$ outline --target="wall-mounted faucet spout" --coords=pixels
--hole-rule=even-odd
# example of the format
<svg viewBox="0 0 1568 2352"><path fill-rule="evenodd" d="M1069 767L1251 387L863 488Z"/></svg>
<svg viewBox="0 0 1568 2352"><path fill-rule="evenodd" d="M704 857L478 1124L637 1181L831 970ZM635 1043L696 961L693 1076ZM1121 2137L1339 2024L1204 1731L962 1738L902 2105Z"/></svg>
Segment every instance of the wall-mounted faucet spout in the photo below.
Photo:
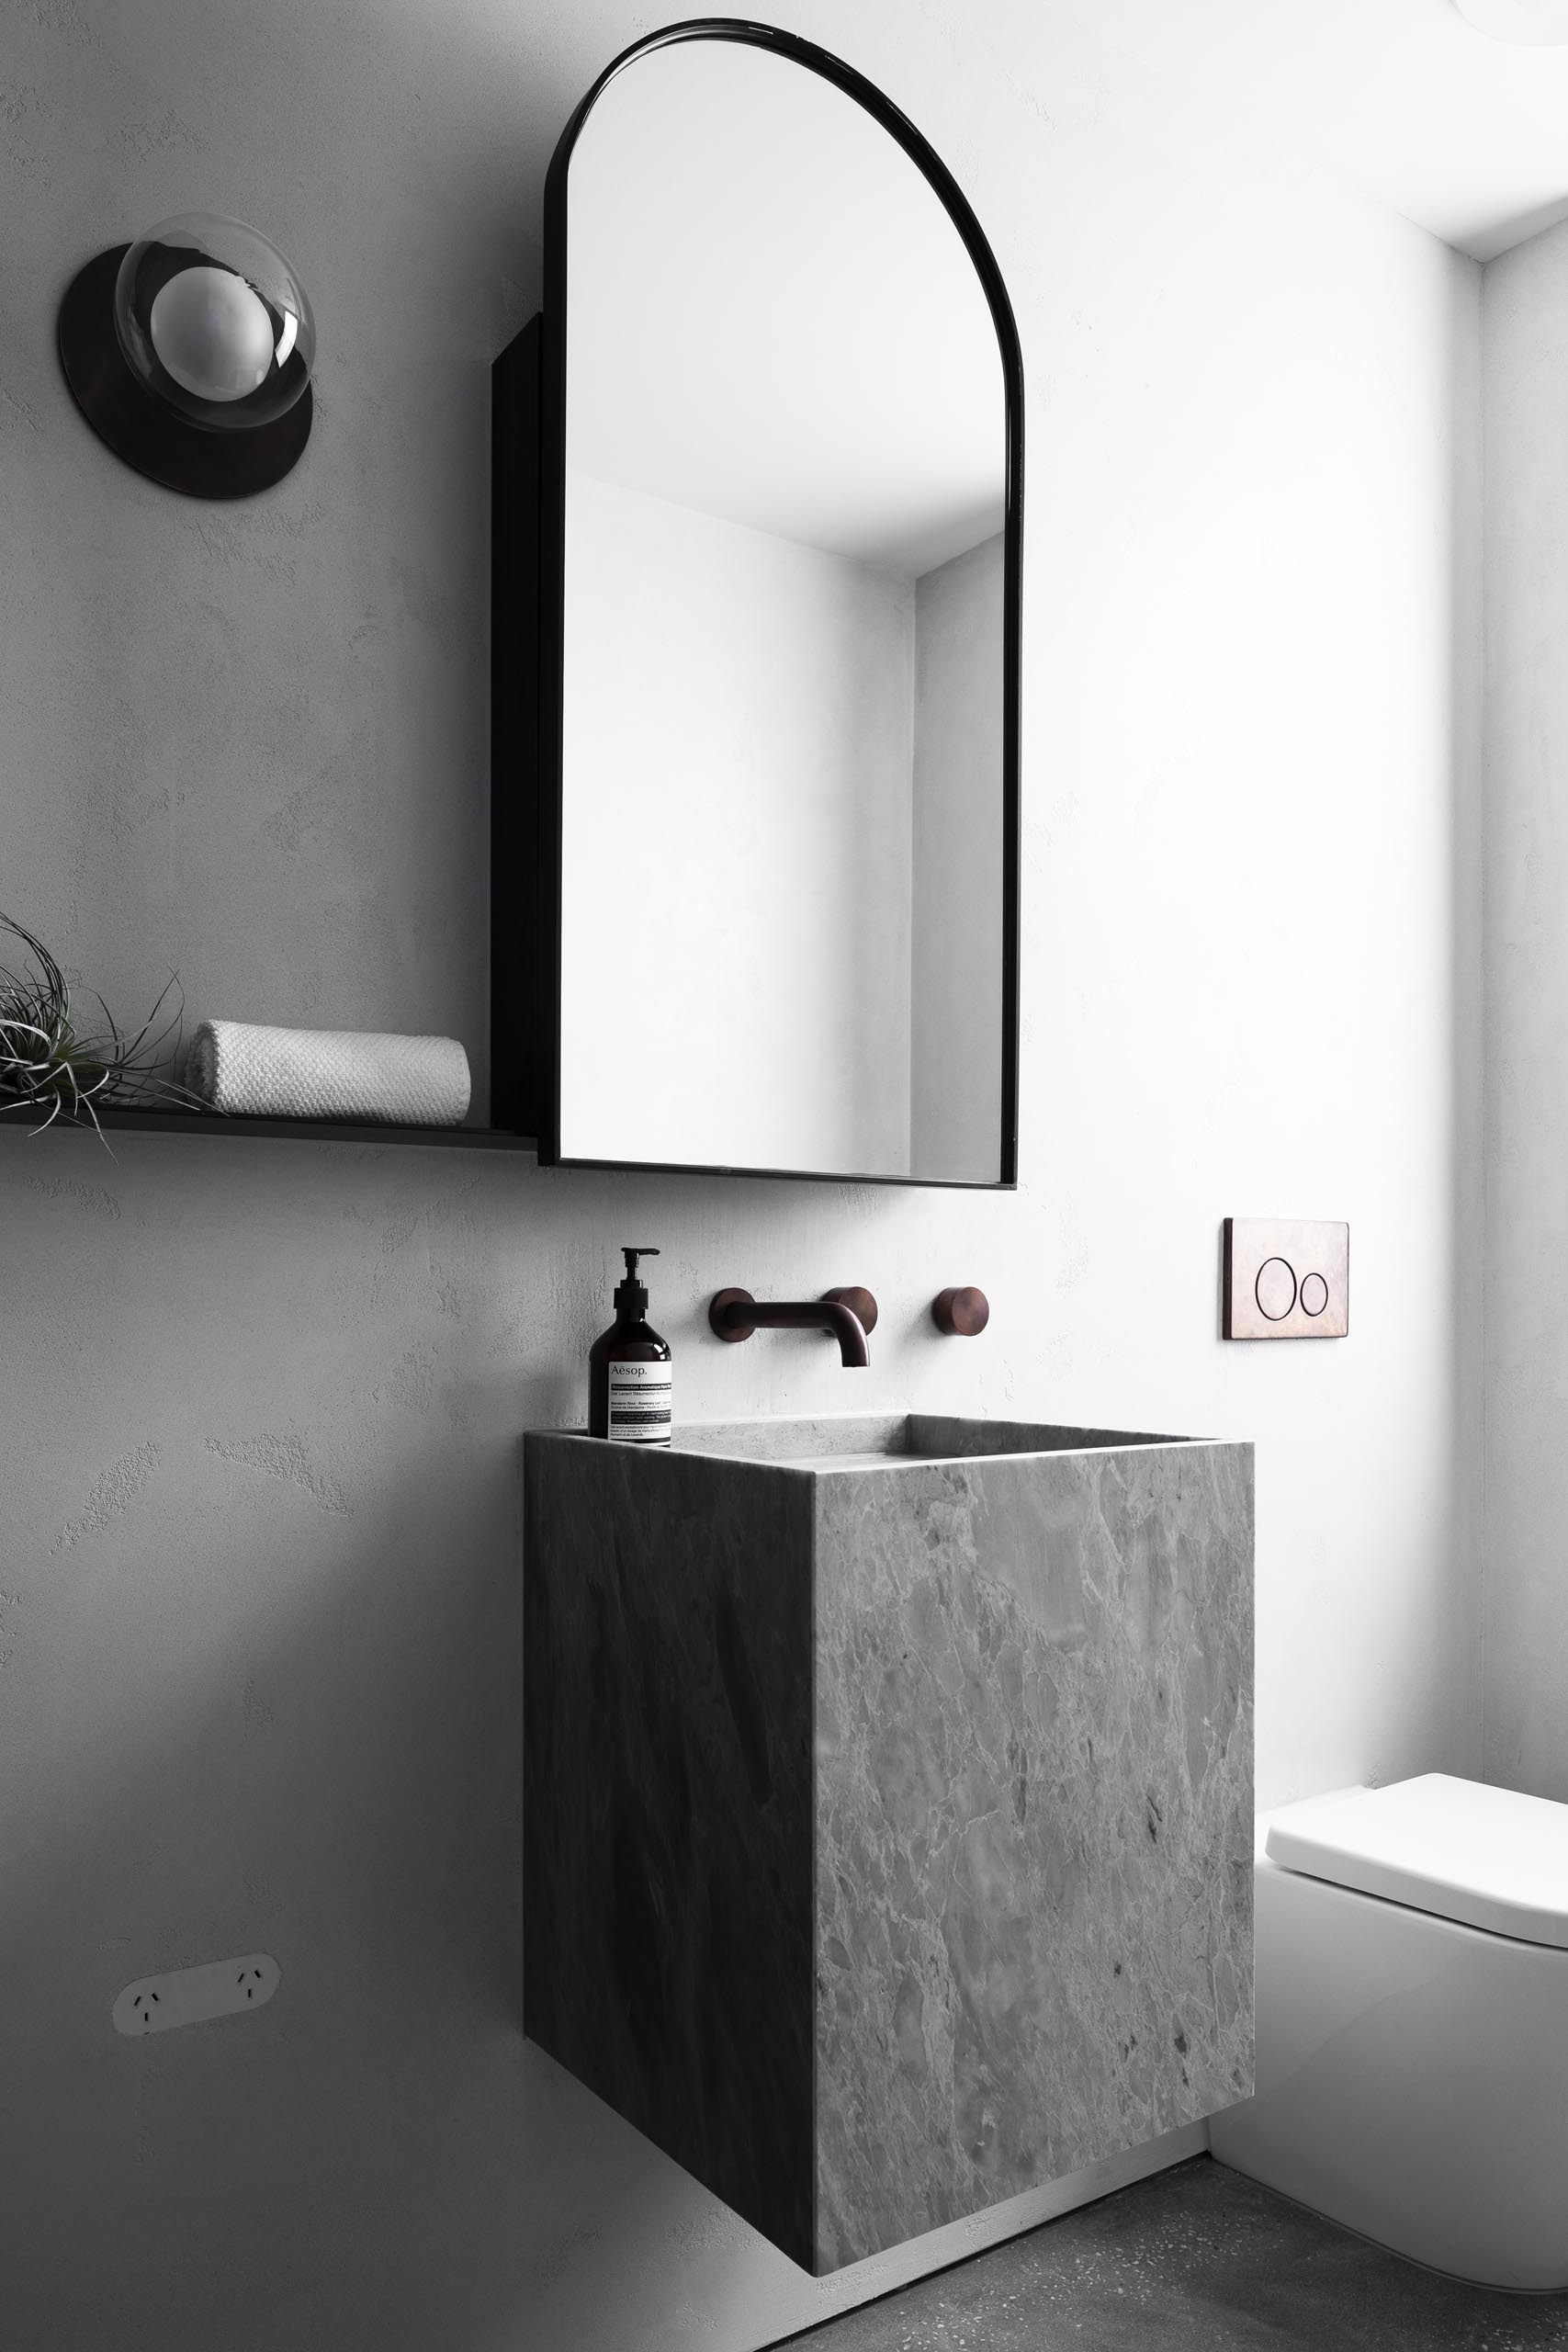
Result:
<svg viewBox="0 0 1568 2352"><path fill-rule="evenodd" d="M836 1338L844 1367L869 1367L868 1332L874 1328L878 1312L874 1295L863 1288L852 1286L834 1289L817 1301L758 1302L746 1290L733 1287L719 1291L710 1303L709 1320L716 1336L729 1342L748 1340L758 1328L817 1329Z"/></svg>

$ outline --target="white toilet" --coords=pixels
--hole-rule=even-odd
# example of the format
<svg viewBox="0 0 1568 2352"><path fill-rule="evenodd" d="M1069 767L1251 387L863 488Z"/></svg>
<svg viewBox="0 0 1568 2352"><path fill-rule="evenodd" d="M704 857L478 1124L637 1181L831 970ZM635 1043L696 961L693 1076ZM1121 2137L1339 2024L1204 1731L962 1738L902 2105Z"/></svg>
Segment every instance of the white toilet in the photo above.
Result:
<svg viewBox="0 0 1568 2352"><path fill-rule="evenodd" d="M1517 2290L1568 2289L1568 1805L1434 1773L1378 1790L1353 1789L1261 1815L1257 1860L1257 2096L1210 2120L1214 2156L1398 2252L1462 2278Z"/></svg>

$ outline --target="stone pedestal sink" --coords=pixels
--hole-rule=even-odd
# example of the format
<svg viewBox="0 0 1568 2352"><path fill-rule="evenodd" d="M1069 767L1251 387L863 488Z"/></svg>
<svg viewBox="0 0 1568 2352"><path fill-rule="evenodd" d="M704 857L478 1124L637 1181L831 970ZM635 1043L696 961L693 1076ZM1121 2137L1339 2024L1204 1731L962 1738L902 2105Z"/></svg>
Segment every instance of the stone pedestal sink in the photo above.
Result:
<svg viewBox="0 0 1568 2352"><path fill-rule="evenodd" d="M1252 1449L1246 1444L1044 1425L914 1415L686 1429L668 1452L547 1431L525 1439L525 2030L547 2052L804 2267L821 2274L1229 2105L1252 2089Z"/></svg>

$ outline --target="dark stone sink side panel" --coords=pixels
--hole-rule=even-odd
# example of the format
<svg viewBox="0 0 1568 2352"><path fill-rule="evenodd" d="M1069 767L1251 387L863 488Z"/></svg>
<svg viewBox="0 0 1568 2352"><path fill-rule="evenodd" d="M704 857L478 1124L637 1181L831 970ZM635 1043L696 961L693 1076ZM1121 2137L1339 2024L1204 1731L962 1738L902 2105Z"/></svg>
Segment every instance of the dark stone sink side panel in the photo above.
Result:
<svg viewBox="0 0 1568 2352"><path fill-rule="evenodd" d="M812 1825L811 1480L789 1470L734 1465L568 1437L532 1434L525 1441L525 2030L536 2043L806 2268L814 2254Z"/></svg>
<svg viewBox="0 0 1568 2352"><path fill-rule="evenodd" d="M1228 2105L1252 2090L1253 1450L1238 1443L910 1465L897 1476L821 1478L818 1489L818 2271L830 2270Z"/></svg>

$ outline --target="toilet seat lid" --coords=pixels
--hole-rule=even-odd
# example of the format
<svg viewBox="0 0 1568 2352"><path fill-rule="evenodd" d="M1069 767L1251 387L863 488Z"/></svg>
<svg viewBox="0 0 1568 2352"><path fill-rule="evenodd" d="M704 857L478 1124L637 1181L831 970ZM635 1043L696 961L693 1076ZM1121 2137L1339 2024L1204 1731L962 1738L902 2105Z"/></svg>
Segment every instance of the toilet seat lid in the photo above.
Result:
<svg viewBox="0 0 1568 2352"><path fill-rule="evenodd" d="M1270 1817L1264 1851L1273 1862L1347 1887L1516 1939L1568 1949L1568 1805L1442 1774L1428 1774L1382 1788L1356 1790L1283 1807Z"/></svg>

